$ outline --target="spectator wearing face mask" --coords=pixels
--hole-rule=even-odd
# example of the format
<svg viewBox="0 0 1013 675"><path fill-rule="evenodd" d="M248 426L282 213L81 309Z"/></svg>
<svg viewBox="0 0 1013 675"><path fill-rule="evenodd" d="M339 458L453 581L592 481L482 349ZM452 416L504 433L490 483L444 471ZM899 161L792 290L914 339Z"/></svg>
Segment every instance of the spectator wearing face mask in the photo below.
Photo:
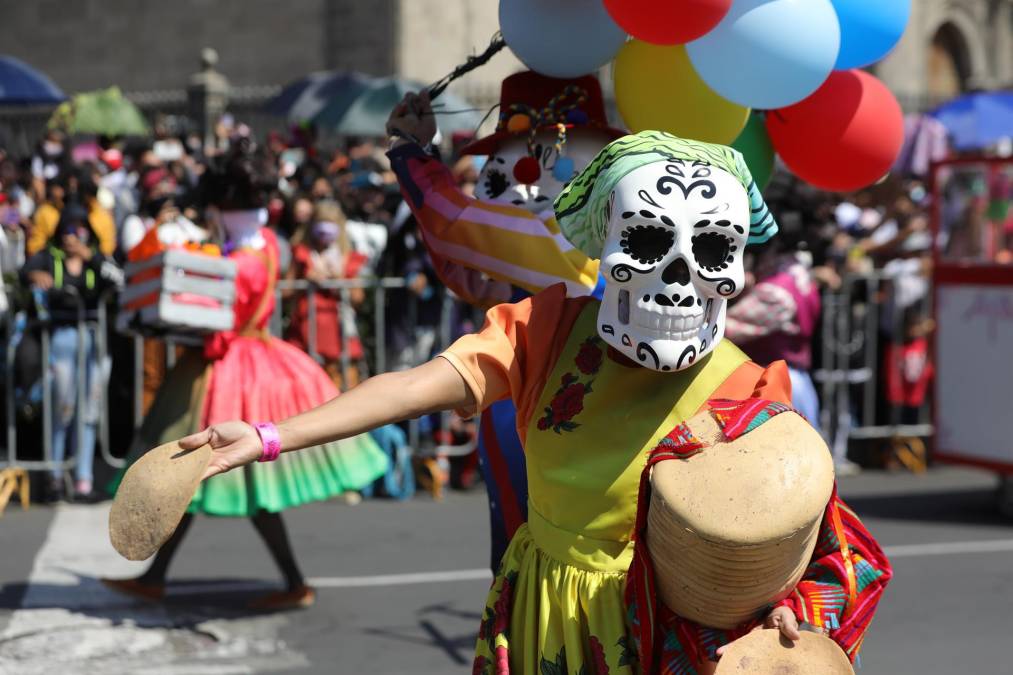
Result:
<svg viewBox="0 0 1013 675"><path fill-rule="evenodd" d="M63 201L73 198L86 208L89 227L95 235L98 248L104 256L112 256L116 248L116 228L111 214L98 203L98 187L89 175L68 175L65 182L56 177L54 185L47 182L46 189L47 201L37 209L26 247L30 255L38 252L45 248L57 229Z"/></svg>
<svg viewBox="0 0 1013 675"><path fill-rule="evenodd" d="M52 459L60 464L66 456L68 447L76 457L74 494L76 498L88 499L92 496L93 479L92 468L103 379L96 353L94 331L89 328L79 332L78 320L97 310L103 291L123 281L119 271L98 248L97 239L90 225L87 210L75 202L70 202L63 209L54 234L46 247L29 258L21 272L23 282L37 291L37 312L47 312L51 320L50 367L53 379ZM51 472L51 494L58 497L62 494L63 470L56 469ZM78 409L77 384L82 377L85 381L84 409ZM78 415L83 417L83 424L77 425ZM78 353L83 351L84 359L79 361Z"/></svg>
<svg viewBox="0 0 1013 675"><path fill-rule="evenodd" d="M62 133L57 130L54 129L47 131L45 138L38 145L31 159L32 184L36 199L40 201L46 192L46 184L55 179L69 168L70 162Z"/></svg>
<svg viewBox="0 0 1013 675"><path fill-rule="evenodd" d="M124 221L120 237L121 250L128 253L143 240L150 230L156 229L159 241L166 246L180 245L190 241L204 241L207 236L206 232L181 214L175 200L178 186L176 178L168 170L159 167L149 169L142 174L139 182L142 194L139 213L127 217Z"/></svg>
<svg viewBox="0 0 1013 675"><path fill-rule="evenodd" d="M344 308L340 302L340 291L319 289L314 294L316 330L309 323L309 295L300 291L293 312L287 340L309 352L311 331L315 336L315 353L320 356L328 373L339 387L353 387L358 381L358 372L354 364L363 357L363 348L355 330L353 309L364 301L364 290L354 288L348 293L352 307ZM288 279L305 279L316 284L333 280L357 278L362 270L366 258L352 250L345 232L345 216L336 202L324 201L317 205L312 223L297 230L292 236L293 262L288 274ZM342 372L342 355L346 349L352 365L348 370L346 382Z"/></svg>

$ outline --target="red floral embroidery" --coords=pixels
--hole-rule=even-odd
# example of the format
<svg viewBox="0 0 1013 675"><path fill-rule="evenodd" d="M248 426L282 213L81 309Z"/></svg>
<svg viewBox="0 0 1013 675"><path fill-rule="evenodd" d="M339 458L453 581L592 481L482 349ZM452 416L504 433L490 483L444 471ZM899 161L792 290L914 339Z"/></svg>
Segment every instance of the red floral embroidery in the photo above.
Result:
<svg viewBox="0 0 1013 675"><path fill-rule="evenodd" d="M495 617L492 626L492 632L494 636L505 633L509 626L511 616L512 604L512 596L513 588L511 575L504 578L501 590L499 596L494 604L494 613Z"/></svg>
<svg viewBox="0 0 1013 675"><path fill-rule="evenodd" d="M593 339L589 339L582 344L575 360L578 370L585 375L593 375L597 373L604 359L604 351L597 345Z"/></svg>
<svg viewBox="0 0 1013 675"><path fill-rule="evenodd" d="M597 637L591 636L589 642L591 653L592 661L591 665L594 675L609 675L609 668L606 659L603 646Z"/></svg>
<svg viewBox="0 0 1013 675"><path fill-rule="evenodd" d="M604 352L600 345L601 341L596 335L586 339L581 345L574 361L578 371L585 376L592 376L585 382L581 382L579 376L572 372L567 372L562 375L559 388L545 409L544 414L536 423L537 429L543 431L551 429L557 433L574 430L581 425L573 420L577 415L583 411L585 395L592 392L592 383L604 360Z"/></svg>

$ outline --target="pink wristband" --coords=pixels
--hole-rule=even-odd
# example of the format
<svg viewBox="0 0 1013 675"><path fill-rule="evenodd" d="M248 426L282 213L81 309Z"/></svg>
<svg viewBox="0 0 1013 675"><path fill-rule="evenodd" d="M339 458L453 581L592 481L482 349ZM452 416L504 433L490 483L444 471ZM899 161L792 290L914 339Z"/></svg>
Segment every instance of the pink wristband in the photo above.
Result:
<svg viewBox="0 0 1013 675"><path fill-rule="evenodd" d="M253 425L262 441L263 447L262 454L258 461L261 462L271 462L277 460L281 452L281 444L280 435L276 426L273 423L265 422Z"/></svg>

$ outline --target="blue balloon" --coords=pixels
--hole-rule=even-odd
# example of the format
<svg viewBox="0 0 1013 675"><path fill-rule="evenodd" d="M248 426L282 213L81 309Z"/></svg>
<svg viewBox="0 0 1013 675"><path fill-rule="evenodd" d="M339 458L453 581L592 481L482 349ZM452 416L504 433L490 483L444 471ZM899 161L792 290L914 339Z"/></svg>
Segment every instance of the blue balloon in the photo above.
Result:
<svg viewBox="0 0 1013 675"><path fill-rule="evenodd" d="M544 75L560 78L571 78L591 73L612 60L626 39L626 33L614 23L601 0L501 0L499 7L500 28L504 39L516 56L530 69Z"/></svg>
<svg viewBox="0 0 1013 675"><path fill-rule="evenodd" d="M834 70L842 70L867 66L883 58L899 41L909 20L911 5L911 0L832 0L839 19L841 34L841 46Z"/></svg>
<svg viewBox="0 0 1013 675"><path fill-rule="evenodd" d="M840 27L831 0L735 0L729 12L716 28L702 38L687 44L689 58L702 79L720 95L740 105L763 110L785 107L805 98L821 86L834 68L840 45Z"/></svg>

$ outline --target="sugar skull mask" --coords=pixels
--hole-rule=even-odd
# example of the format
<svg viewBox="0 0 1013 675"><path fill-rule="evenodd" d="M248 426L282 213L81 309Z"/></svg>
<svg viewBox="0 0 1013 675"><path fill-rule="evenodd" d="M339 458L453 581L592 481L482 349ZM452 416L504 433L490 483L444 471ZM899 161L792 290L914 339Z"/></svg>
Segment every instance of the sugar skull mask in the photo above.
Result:
<svg viewBox="0 0 1013 675"><path fill-rule="evenodd" d="M644 367L665 372L685 369L713 350L723 336L727 301L740 293L744 282L743 254L750 230L750 199L741 182L729 172L698 160L671 159L647 164L630 172L615 184L606 207L607 226L600 267L607 283L599 312L598 331L606 342Z"/></svg>
<svg viewBox="0 0 1013 675"><path fill-rule="evenodd" d="M521 183L514 174L514 168L519 160L532 155L529 151L527 136L521 135L506 139L494 153L489 156L480 173L474 196L478 199L516 205L536 214L552 208L553 202L568 181L585 168L609 140L605 135L594 131L582 131L572 132L563 147L562 157L556 148L557 133L546 131L537 133L533 144L532 152L539 165L539 178L531 184Z"/></svg>

